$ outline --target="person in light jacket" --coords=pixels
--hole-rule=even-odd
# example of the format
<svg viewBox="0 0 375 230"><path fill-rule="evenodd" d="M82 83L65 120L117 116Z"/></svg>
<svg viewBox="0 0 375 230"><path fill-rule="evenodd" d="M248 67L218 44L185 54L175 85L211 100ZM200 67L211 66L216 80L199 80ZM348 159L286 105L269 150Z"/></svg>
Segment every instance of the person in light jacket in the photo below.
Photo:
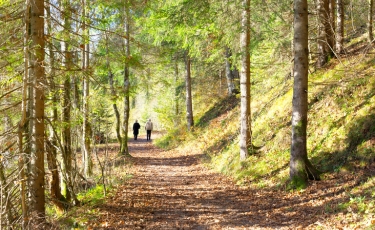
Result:
<svg viewBox="0 0 375 230"><path fill-rule="evenodd" d="M146 122L145 127L145 129L147 133L147 140L151 140L151 132L153 129L153 122L152 124L151 119L150 119Z"/></svg>

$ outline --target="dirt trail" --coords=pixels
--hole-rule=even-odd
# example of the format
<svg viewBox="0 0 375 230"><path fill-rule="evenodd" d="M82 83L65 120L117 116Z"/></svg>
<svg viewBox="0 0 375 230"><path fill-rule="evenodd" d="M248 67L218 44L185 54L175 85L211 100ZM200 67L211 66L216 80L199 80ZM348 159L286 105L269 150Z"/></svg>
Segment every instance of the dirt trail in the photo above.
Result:
<svg viewBox="0 0 375 230"><path fill-rule="evenodd" d="M95 222L94 229L244 229L314 229L319 226L325 229L323 218L328 218L323 213L327 202L332 202L332 199L340 199L336 195L342 192L340 188L323 185L312 185L308 196L264 189L257 190L240 188L228 179L203 167L200 163L199 156L175 151L164 151L155 147L150 141L146 141L142 135L138 141L130 141L129 146L130 152L133 157L134 165L131 172L134 176L118 189L117 193L104 204L99 207L100 215ZM320 191L321 186L325 187L325 192Z"/></svg>

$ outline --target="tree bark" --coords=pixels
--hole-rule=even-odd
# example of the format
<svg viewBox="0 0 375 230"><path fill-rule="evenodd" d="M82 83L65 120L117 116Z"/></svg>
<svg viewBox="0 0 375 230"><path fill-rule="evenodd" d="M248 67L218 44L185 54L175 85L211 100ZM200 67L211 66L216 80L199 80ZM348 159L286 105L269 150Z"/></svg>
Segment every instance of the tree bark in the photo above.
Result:
<svg viewBox="0 0 375 230"><path fill-rule="evenodd" d="M50 141L52 140L47 140L46 143L46 148L47 146L46 152L48 167L49 170L51 175L50 188L50 193L52 202L59 211L62 212L66 210L66 206L67 202L64 196L62 195L61 190L59 178L58 168L57 161L56 157L57 157L54 144Z"/></svg>
<svg viewBox="0 0 375 230"><path fill-rule="evenodd" d="M374 0L368 0L369 9L368 14L368 39L370 43L372 43L374 39L373 34L373 7L374 9L373 4L374 6L373 1Z"/></svg>
<svg viewBox="0 0 375 230"><path fill-rule="evenodd" d="M335 49L335 39L336 15L336 0L329 0L329 25L328 23L329 28L327 29L328 33L327 37L328 43L328 54L332 56Z"/></svg>
<svg viewBox="0 0 375 230"><path fill-rule="evenodd" d="M114 86L113 73L112 74L109 58L109 51L108 36L106 33L106 47L107 59L106 63L108 71L108 76L110 88L111 98L112 103L112 107L113 107L116 119L116 125L115 127L116 135L119 145L122 146L122 140L120 128L121 121L120 118L120 114L116 103L117 99L116 91Z"/></svg>
<svg viewBox="0 0 375 230"><path fill-rule="evenodd" d="M114 111L116 119L116 126L115 128L116 132L116 136L118 141L121 147L122 145L122 141L120 129L120 114L117 105L116 100L117 98L116 93L114 87L113 77L113 73L109 70L108 76L110 85L110 89L112 98L112 104Z"/></svg>
<svg viewBox="0 0 375 230"><path fill-rule="evenodd" d="M83 152L82 153L84 157L84 173L85 177L90 177L92 174L92 168L93 162L92 164L91 147L91 136L92 138L91 130L91 126L89 120L89 97L90 91L89 93L90 82L89 78L90 74L90 64L89 55L90 51L89 36L89 31L86 26L86 22L84 19L83 26L84 35L85 39L84 44L82 51L82 59L83 81L83 113L82 136L82 147ZM87 2L83 0L83 14L85 18L89 18L88 12L86 12Z"/></svg>
<svg viewBox="0 0 375 230"><path fill-rule="evenodd" d="M180 112L179 105L179 92L178 87L179 71L177 59L176 57L175 66L175 72L174 85L175 89L174 100L174 119L174 125L177 127L179 123L179 116Z"/></svg>
<svg viewBox="0 0 375 230"><path fill-rule="evenodd" d="M294 3L294 82L292 108L292 138L290 164L290 179L297 187L306 186L308 178L313 179L319 179L319 172L312 166L307 157L306 137L308 101L308 68L309 64L308 53L309 55L308 46L308 9L307 0L295 0Z"/></svg>
<svg viewBox="0 0 375 230"><path fill-rule="evenodd" d="M337 9L337 17L336 24L337 22L336 31L336 52L340 54L341 52L342 54L344 50L343 48L344 30L344 0L337 0L337 5L336 3Z"/></svg>
<svg viewBox="0 0 375 230"><path fill-rule="evenodd" d="M28 135L25 132L28 121L27 113L28 107L28 94L27 96L28 88L28 83L30 79L29 70L29 59L30 55L29 51L30 33L30 0L25 0L25 12L24 19L25 17L24 34L24 73L22 82L22 94L21 119L18 125L18 148L20 153L23 153L27 151L24 145L24 137ZM25 178L26 180L25 165L25 155L20 155L18 164L20 173L19 172L20 184L21 203L22 211L22 228L25 229L27 225L28 214L26 187Z"/></svg>
<svg viewBox="0 0 375 230"><path fill-rule="evenodd" d="M192 102L191 75L191 60L187 50L186 52L185 55L185 68L186 72L185 77L185 81L186 87L185 85L186 91L186 113L187 125L187 129L189 132L194 125L193 111Z"/></svg>
<svg viewBox="0 0 375 230"><path fill-rule="evenodd" d="M124 26L125 34L124 45L126 58L124 66L124 80L123 84L124 98L124 108L122 129L123 133L122 143L120 151L122 155L129 155L128 146L128 131L129 123L130 101L130 96L129 98L130 90L130 73L129 68L130 70L129 63L131 57L130 56L130 23L129 8L128 3L129 2L125 1L125 15Z"/></svg>
<svg viewBox="0 0 375 230"><path fill-rule="evenodd" d="M54 129L58 122L58 112L56 106L53 106L51 112L50 116L51 121L49 127L49 139L47 140L46 147L47 147L46 152L48 167L51 176L50 187L50 192L52 203L56 206L59 211L63 212L65 209L64 204L66 201L65 197L61 193L60 178L59 174L59 170L57 162L57 153L56 149L58 144L57 143L57 137L55 136ZM51 100L53 105L57 105L58 103L56 94L55 73L55 55L53 50L54 48L51 40L48 44L50 67L51 69L49 79L49 90L52 96ZM48 31L52 31L51 12L49 5L46 9L47 15L47 23Z"/></svg>
<svg viewBox="0 0 375 230"><path fill-rule="evenodd" d="M240 37L241 59L240 82L241 97L240 128L240 159L244 160L248 157L249 153L248 148L252 146L251 127L251 114L250 77L250 54L249 50L250 44L250 0L243 0L242 5L243 8L241 24L242 30Z"/></svg>
<svg viewBox="0 0 375 230"><path fill-rule="evenodd" d="M44 61L45 57L44 48L45 48L44 31L44 0L35 0L31 2L30 11L31 20L30 18L31 46L33 50L31 54L32 84L34 88L34 97L31 114L34 121L32 126L31 153L30 159L31 173L29 177L31 187L30 188L29 203L33 218L34 223L40 223L45 221L45 196L44 192L45 184L44 178L45 174L44 167L44 134L45 128L44 119L45 103L44 101L45 97L44 93L45 77Z"/></svg>
<svg viewBox="0 0 375 230"><path fill-rule="evenodd" d="M70 78L71 58L71 54L69 50L69 45L67 41L61 42L62 52L64 56L63 64L65 68L65 79L63 83L64 91L63 89L62 110L62 121L63 125L62 130L62 135L63 149L61 158L60 162L62 175L61 178L61 182L62 194L69 200L71 199L71 195L69 192L68 178L71 171L72 161L72 150L71 143L72 145L71 134L71 122L70 124L71 116L71 109L72 105L71 100L71 85ZM70 19L68 15L64 15L65 34L69 34L70 24L69 19ZM68 8L68 4L67 0L64 0L63 5L64 10Z"/></svg>
<svg viewBox="0 0 375 230"><path fill-rule="evenodd" d="M328 61L329 54L328 49L329 51L328 42L328 37L330 29L329 20L329 4L328 0L318 0L317 10L318 14L318 23L319 21L318 30L318 42L317 40L318 48L318 56L316 64L317 68L320 68L324 66Z"/></svg>
<svg viewBox="0 0 375 230"><path fill-rule="evenodd" d="M231 55L232 57L231 51L227 46L225 49L225 57L226 55L225 64L225 68L227 84L228 94L229 96L234 94L235 93L234 76L232 69L232 65L230 59Z"/></svg>

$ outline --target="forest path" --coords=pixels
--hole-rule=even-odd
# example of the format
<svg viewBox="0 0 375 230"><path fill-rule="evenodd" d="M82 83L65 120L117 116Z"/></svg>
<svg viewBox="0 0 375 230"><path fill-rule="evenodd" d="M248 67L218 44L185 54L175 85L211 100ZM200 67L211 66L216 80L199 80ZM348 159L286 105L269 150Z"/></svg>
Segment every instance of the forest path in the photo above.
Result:
<svg viewBox="0 0 375 230"><path fill-rule="evenodd" d="M133 165L130 172L134 176L120 186L114 195L109 198L106 202L98 207L100 215L90 225L89 229L225 229L314 229L319 226L323 228L327 227L320 222L329 216L323 214L327 202L332 202L332 198L340 200L336 192L342 192L340 188L336 191L335 186L327 189L327 184L319 186L314 184L309 194L289 193L275 190L242 188L236 185L229 179L206 168L200 163L199 156L187 152L165 151L154 146L151 141L147 141L142 135L137 141L131 140L129 144L130 152L132 156ZM323 186L325 192L321 191Z"/></svg>

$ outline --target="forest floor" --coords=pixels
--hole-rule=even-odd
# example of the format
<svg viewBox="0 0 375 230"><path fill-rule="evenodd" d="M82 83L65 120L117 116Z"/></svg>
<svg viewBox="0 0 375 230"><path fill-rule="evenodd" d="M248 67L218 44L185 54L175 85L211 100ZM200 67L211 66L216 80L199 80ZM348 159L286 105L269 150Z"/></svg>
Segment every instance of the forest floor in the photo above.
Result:
<svg viewBox="0 0 375 230"><path fill-rule="evenodd" d="M337 206L347 198L346 190L358 183L360 175L349 174L335 178L327 178L323 181L311 183L305 191L293 192L280 189L241 187L235 184L231 179L207 169L201 162L202 156L174 150L162 150L153 145L152 141L147 141L143 135L137 141L131 140L129 146L133 164L129 172L133 177L117 188L116 192L107 199L104 203L96 206L98 215L88 223L89 229L249 229L363 229L365 223L359 224L361 217L350 211L335 212Z"/></svg>

